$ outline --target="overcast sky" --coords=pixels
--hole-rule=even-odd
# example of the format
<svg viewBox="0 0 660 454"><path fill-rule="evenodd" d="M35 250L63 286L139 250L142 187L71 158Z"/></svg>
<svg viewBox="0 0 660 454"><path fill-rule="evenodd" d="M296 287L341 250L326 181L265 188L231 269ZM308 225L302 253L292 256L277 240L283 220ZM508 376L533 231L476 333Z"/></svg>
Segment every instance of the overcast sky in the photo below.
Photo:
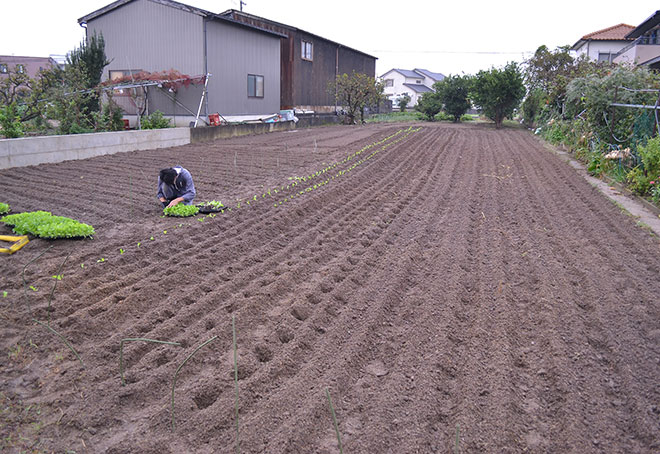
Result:
<svg viewBox="0 0 660 454"><path fill-rule="evenodd" d="M603 0L513 0L509 1L483 0L425 0L409 1L337 0L329 1L307 0L246 0L245 12L293 26L378 57L376 72L379 76L393 68L421 68L445 74L470 74L514 60L521 61L543 44L551 48L562 45L572 45L583 35L620 23L637 26L652 14L660 5L650 0L621 1ZM65 54L80 44L84 30L77 24L77 19L108 4L112 0L0 0L2 15L0 30L0 55L33 56L48 56L52 54ZM217 13L233 8L239 10L239 0L182 0L187 4Z"/></svg>

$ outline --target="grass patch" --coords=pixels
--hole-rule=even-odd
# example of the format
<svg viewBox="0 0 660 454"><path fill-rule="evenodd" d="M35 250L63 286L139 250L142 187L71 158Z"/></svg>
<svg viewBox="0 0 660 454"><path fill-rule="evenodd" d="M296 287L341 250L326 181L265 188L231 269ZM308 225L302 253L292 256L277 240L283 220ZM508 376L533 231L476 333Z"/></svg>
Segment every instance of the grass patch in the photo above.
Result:
<svg viewBox="0 0 660 454"><path fill-rule="evenodd" d="M382 114L374 114L368 117L365 121L367 123L376 123L399 122L411 122L420 120L420 116L418 112L412 111L407 112L394 112Z"/></svg>

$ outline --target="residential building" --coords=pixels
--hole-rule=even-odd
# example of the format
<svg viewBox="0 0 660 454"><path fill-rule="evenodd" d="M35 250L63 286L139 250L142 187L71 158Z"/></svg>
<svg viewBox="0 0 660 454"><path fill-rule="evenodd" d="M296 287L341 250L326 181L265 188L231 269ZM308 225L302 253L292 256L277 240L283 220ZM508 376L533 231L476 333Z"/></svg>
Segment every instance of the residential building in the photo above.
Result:
<svg viewBox="0 0 660 454"><path fill-rule="evenodd" d="M232 9L221 13L222 17L261 28L274 31L283 35L280 44L281 65L280 70L280 90L281 96L280 105L282 109L295 109L319 112L335 112L337 107L334 93L327 92L329 84L342 74L362 73L374 78L376 58L365 53L298 28Z"/></svg>
<svg viewBox="0 0 660 454"><path fill-rule="evenodd" d="M7 77L8 73L14 71L27 74L30 78L34 78L38 75L39 71L49 69L57 65L56 61L49 57L33 57L0 55L0 78Z"/></svg>
<svg viewBox="0 0 660 454"><path fill-rule="evenodd" d="M158 110L173 118L177 124L187 126L200 108L203 117L216 113L223 115L265 115L279 112L280 106L280 40L284 35L172 0L118 0L79 19L79 25L86 27L88 39L95 33L104 35L106 57L111 62L104 70L103 81L121 78L144 71L154 73L174 70L189 76L202 76L209 74L206 96L202 99L204 85L192 85L171 91L155 84L118 91L113 97L124 110L133 125L137 114L146 114Z"/></svg>
<svg viewBox="0 0 660 454"><path fill-rule="evenodd" d="M626 35L627 39L632 40L629 44L618 52L614 59L615 63L621 63L628 62L640 66L647 66L653 69L660 69L660 10L658 10L638 26Z"/></svg>
<svg viewBox="0 0 660 454"><path fill-rule="evenodd" d="M622 23L610 27L587 34L578 40L571 48L578 56L585 55L591 60L602 62L612 62L615 55L632 41L627 35L636 27Z"/></svg>
<svg viewBox="0 0 660 454"><path fill-rule="evenodd" d="M417 103L419 97L424 93L433 91L433 84L444 79L444 75L440 73L436 73L423 69L415 68L414 70L398 69L392 69L385 73L380 77L384 84L384 92L388 99L392 101L393 107L398 107L398 101L403 95L408 94L411 99L408 106L413 108Z"/></svg>

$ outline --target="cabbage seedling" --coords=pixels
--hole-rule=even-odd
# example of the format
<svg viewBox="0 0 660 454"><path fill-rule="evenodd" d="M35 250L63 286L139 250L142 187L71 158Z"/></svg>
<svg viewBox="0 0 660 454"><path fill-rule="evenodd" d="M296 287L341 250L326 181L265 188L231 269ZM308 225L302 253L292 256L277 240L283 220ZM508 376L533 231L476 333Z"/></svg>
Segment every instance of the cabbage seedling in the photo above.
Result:
<svg viewBox="0 0 660 454"><path fill-rule="evenodd" d="M163 210L164 214L167 216L183 217L187 217L196 215L199 211L199 207L192 205L185 205L181 203L172 207L168 207Z"/></svg>
<svg viewBox="0 0 660 454"><path fill-rule="evenodd" d="M4 203L0 203L0 215L8 213L11 211L9 204Z"/></svg>

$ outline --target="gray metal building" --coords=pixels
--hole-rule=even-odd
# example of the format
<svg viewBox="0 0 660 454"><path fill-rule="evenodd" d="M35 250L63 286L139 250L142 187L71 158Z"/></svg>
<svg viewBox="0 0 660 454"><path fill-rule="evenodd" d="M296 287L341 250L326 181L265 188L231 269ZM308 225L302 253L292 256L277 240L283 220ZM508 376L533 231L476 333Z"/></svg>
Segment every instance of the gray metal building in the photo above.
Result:
<svg viewBox="0 0 660 454"><path fill-rule="evenodd" d="M280 106L280 39L282 34L170 0L118 0L79 19L79 25L86 27L88 40L95 32L104 36L106 57L112 62L104 69L103 80L113 79L142 71L157 72L172 70L191 76L209 74L207 97L202 104L202 116L218 112L222 115L262 115L279 112ZM169 116L174 116L177 124L186 126L191 118L191 112L198 111L203 85L191 85L173 92L153 85L146 88L115 91L114 98L130 116L140 110L148 112L159 110ZM146 91L145 101L141 103L135 94L136 90Z"/></svg>

